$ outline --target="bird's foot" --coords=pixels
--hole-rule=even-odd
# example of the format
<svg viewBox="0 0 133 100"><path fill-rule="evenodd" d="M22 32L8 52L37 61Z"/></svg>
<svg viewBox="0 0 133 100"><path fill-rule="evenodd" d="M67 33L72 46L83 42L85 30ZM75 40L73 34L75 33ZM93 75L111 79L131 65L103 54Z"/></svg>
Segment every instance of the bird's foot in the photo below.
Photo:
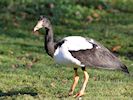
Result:
<svg viewBox="0 0 133 100"><path fill-rule="evenodd" d="M79 97L80 97L84 95L84 92L81 91L79 92L75 95L72 97L76 97L74 98Z"/></svg>
<svg viewBox="0 0 133 100"><path fill-rule="evenodd" d="M70 96L73 95L73 91L69 91L68 95Z"/></svg>

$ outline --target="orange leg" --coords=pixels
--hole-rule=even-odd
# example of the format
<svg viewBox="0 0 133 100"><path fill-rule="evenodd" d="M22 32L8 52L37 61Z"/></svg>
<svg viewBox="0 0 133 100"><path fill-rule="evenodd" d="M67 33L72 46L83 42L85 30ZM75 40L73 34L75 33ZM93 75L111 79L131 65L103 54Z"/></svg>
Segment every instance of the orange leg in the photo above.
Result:
<svg viewBox="0 0 133 100"><path fill-rule="evenodd" d="M81 89L74 97L80 97L84 95L84 93L86 86L88 82L89 76L86 70L83 70L84 74L84 80L83 85Z"/></svg>
<svg viewBox="0 0 133 100"><path fill-rule="evenodd" d="M77 71L77 68L74 68L75 73L74 76L74 81L72 85L68 95L71 96L73 93L76 86L78 82L79 78Z"/></svg>

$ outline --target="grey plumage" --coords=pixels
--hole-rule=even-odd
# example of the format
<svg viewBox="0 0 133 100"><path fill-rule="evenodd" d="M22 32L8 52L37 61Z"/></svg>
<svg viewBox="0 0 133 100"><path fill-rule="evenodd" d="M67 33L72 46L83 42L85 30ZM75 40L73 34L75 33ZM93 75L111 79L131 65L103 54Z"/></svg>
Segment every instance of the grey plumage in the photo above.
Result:
<svg viewBox="0 0 133 100"><path fill-rule="evenodd" d="M112 53L102 45L99 43L95 41L93 41L93 47L94 48L85 50L73 51L69 51L72 55L74 57L80 61L82 61L80 62L86 66L93 67L91 68L96 68L111 69L115 69L122 70L124 72L129 73L128 69L127 68L124 64L122 64L120 60Z"/></svg>

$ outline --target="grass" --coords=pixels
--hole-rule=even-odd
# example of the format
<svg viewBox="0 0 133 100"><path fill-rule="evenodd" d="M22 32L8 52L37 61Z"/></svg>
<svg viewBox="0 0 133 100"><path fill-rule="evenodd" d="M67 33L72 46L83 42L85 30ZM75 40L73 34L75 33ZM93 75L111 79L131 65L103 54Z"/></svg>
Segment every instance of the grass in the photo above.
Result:
<svg viewBox="0 0 133 100"><path fill-rule="evenodd" d="M52 21L55 35L56 39L60 39L66 36L73 35L78 35L86 37L91 37L103 44L110 50L117 46L121 47L116 52L121 61L126 64L131 74L132 74L133 70L133 20L133 15L131 10L133 2L126 0L118 0L117 2L114 0L110 1L102 10L96 9L97 5L102 3L89 2L93 5L88 7L85 2L80 2L76 3L71 1L65 2L65 0L59 2L60 7L57 2L53 0L44 2L41 0L35 3L31 0L27 1L28 0L19 1L15 2L12 0L11 1L1 0L0 5L1 9L0 10L0 46L0 99L3 100L39 100L59 100L57 99L66 100L74 100L75 98L66 96L72 83L74 73L72 68L61 65L55 64L52 58L47 55L43 48L43 38L44 30L41 30L37 36L32 33L33 28L37 21L38 15L43 14L48 15ZM88 68L87 70L90 76L89 82L86 89L86 95L82 98L85 100L91 99L96 100L132 100L133 96L133 76L130 77L118 71L114 71L91 69ZM83 79L83 74L81 70L79 70L80 80L78 85L74 93L78 92L81 86ZM92 16L93 20L92 22L87 21L87 16ZM46 6L53 3L55 7L54 9ZM94 16L96 13L99 17L97 18ZM106 4L106 0L102 2ZM75 15L76 11L79 15ZM126 6L129 5L129 7Z"/></svg>

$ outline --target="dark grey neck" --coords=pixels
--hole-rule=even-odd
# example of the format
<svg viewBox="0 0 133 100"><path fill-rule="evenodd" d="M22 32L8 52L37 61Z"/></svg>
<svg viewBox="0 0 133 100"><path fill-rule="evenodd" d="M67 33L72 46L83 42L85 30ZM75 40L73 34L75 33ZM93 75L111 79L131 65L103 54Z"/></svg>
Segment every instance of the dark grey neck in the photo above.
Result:
<svg viewBox="0 0 133 100"><path fill-rule="evenodd" d="M45 28L46 32L45 39L45 49L48 55L52 57L53 57L55 49L54 47L53 34L52 26L49 26L49 28Z"/></svg>

